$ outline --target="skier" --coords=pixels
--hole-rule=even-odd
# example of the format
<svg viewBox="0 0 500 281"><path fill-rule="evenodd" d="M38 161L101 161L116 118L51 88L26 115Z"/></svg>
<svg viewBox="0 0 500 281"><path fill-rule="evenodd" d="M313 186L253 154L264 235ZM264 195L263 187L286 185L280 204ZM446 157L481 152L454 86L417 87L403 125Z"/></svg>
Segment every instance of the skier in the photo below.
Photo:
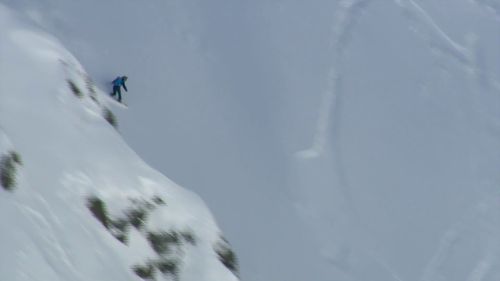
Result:
<svg viewBox="0 0 500 281"><path fill-rule="evenodd" d="M124 90L128 92L128 90L125 84L128 78L127 76L119 76L112 81L113 87L113 91L111 94L113 97L117 95L117 98L118 102L121 102L122 98L121 93L121 87L123 86Z"/></svg>

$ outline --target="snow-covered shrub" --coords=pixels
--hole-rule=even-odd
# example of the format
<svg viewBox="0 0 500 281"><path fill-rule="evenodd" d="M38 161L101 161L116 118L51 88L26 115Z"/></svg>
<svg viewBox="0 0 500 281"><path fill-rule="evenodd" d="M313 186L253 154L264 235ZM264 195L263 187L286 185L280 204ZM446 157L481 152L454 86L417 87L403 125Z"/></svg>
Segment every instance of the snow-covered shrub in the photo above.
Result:
<svg viewBox="0 0 500 281"><path fill-rule="evenodd" d="M173 246L179 246L181 242L179 236L176 232L149 232L147 236L147 240L149 241L150 245L155 252L160 255L165 254L171 251Z"/></svg>
<svg viewBox="0 0 500 281"><path fill-rule="evenodd" d="M126 217L129 223L137 229L140 230L143 226L147 219L148 213L155 209L157 206L165 204L163 200L158 196L154 196L151 200L147 200L141 199L142 200L134 199L131 200L132 206L125 211Z"/></svg>
<svg viewBox="0 0 500 281"><path fill-rule="evenodd" d="M129 223L133 226L138 230L142 228L147 218L147 210L143 208L133 208L133 209L128 210L126 215Z"/></svg>
<svg viewBox="0 0 500 281"><path fill-rule="evenodd" d="M87 206L94 216L105 228L109 229L110 225L110 220L107 214L106 206L104 202L96 196L93 196L89 198L88 197Z"/></svg>
<svg viewBox="0 0 500 281"><path fill-rule="evenodd" d="M125 244L127 244L128 240L128 231L130 223L125 219L110 219L110 223L109 230L110 232L116 239Z"/></svg>
<svg viewBox="0 0 500 281"><path fill-rule="evenodd" d="M157 207L166 203L158 196L153 197L149 200L141 199L131 199L130 202L131 206L125 209L122 213L122 215L114 216L108 215L105 204L102 200L95 196L93 196L88 199L87 206L96 218L100 221L103 226L107 228L111 235L124 244L128 243L129 228L132 226L141 231L147 220L148 214Z"/></svg>
<svg viewBox="0 0 500 281"><path fill-rule="evenodd" d="M23 165L21 157L19 153L15 151L11 151L9 154L13 161L19 165Z"/></svg>
<svg viewBox="0 0 500 281"><path fill-rule="evenodd" d="M21 165L22 161L20 155L16 152L12 151L7 154L2 156L0 163L0 182L3 188L7 190L12 191L16 185L16 181L17 165Z"/></svg>
<svg viewBox="0 0 500 281"><path fill-rule="evenodd" d="M160 273L164 275L168 275L174 280L178 280L180 268L185 251L185 246L189 244L196 245L196 241L194 233L190 230L176 231L178 230L162 231L151 231L146 228L146 224L149 213L157 208L166 204L164 200L157 196L147 199L130 199L130 205L121 212L121 215L113 216L108 215L105 202L95 196L91 196L88 200L87 206L92 213L113 236L124 244L128 243L130 227L135 227L147 240L152 250L156 253L156 257L151 257L142 264L135 265L132 268L136 275L145 280L155 280L155 275Z"/></svg>
<svg viewBox="0 0 500 281"><path fill-rule="evenodd" d="M140 278L148 280L154 280L157 270L165 275L170 275L175 280L177 280L179 275L179 260L164 257L160 257L160 258L154 261L149 261L142 265L136 265L131 268Z"/></svg>
<svg viewBox="0 0 500 281"><path fill-rule="evenodd" d="M113 127L117 128L118 125L116 116L114 114L110 109L105 107L104 109L103 107L103 116L107 122L113 126Z"/></svg>
<svg viewBox="0 0 500 281"><path fill-rule="evenodd" d="M87 206L97 220L117 239L126 245L127 239L128 227L129 223L126 219L111 219L108 214L105 203L99 198L95 196L93 196L88 199Z"/></svg>
<svg viewBox="0 0 500 281"><path fill-rule="evenodd" d="M11 158L4 156L3 156L1 161L0 164L0 178L1 184L4 188L5 189L11 191L15 187L16 181L16 172L15 163Z"/></svg>
<svg viewBox="0 0 500 281"><path fill-rule="evenodd" d="M84 77L85 83L88 93L88 94L93 101L97 104L100 104L97 98L97 93L95 84L92 79L89 75L85 75Z"/></svg>
<svg viewBox="0 0 500 281"><path fill-rule="evenodd" d="M96 96L95 95L91 95L90 97L96 104L100 104Z"/></svg>
<svg viewBox="0 0 500 281"><path fill-rule="evenodd" d="M184 241L194 246L196 245L196 240L193 232L189 230L185 230L180 232L179 233L181 237L182 237Z"/></svg>
<svg viewBox="0 0 500 281"><path fill-rule="evenodd" d="M148 263L144 265L135 265L133 268L133 270L140 278L150 280L154 280L155 278L155 267L150 263Z"/></svg>
<svg viewBox="0 0 500 281"><path fill-rule="evenodd" d="M144 224L146 220L147 216L147 212L146 210L141 208L136 208L138 209L131 209L128 213L127 211L127 216L129 223L135 227L135 228L140 229Z"/></svg>
<svg viewBox="0 0 500 281"><path fill-rule="evenodd" d="M152 202L157 205L166 205L166 204L163 199L158 196L154 196L152 199Z"/></svg>
<svg viewBox="0 0 500 281"><path fill-rule="evenodd" d="M156 267L160 272L164 274L168 274L172 275L175 279L177 279L179 272L179 263L178 261L173 259L163 258L156 262Z"/></svg>
<svg viewBox="0 0 500 281"><path fill-rule="evenodd" d="M221 239L214 247L215 252L216 252L219 259L223 264L237 276L238 276L239 272L238 263L236 255L225 238L221 237Z"/></svg>
<svg viewBox="0 0 500 281"><path fill-rule="evenodd" d="M85 75L85 83L90 96L95 95L96 93L95 85L92 79L89 75Z"/></svg>
<svg viewBox="0 0 500 281"><path fill-rule="evenodd" d="M71 80L67 80L69 87L74 95L80 98L83 98L83 94L76 84Z"/></svg>

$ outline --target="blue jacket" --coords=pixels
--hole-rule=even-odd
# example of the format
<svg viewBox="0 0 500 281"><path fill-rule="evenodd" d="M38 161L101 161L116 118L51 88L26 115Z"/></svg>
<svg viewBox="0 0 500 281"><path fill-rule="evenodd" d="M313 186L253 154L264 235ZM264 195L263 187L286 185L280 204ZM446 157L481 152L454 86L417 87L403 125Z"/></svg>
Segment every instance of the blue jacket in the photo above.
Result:
<svg viewBox="0 0 500 281"><path fill-rule="evenodd" d="M126 86L125 84L125 80L127 79L123 79L126 77L124 76L120 77L118 77L113 80L112 83L114 87L118 87L123 86L123 88L126 90L124 91L128 91Z"/></svg>

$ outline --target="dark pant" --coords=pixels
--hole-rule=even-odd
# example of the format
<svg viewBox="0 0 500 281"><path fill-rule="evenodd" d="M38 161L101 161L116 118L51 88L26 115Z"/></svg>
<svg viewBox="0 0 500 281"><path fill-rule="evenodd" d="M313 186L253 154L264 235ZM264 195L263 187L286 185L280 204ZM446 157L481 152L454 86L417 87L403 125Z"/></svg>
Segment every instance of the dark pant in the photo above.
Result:
<svg viewBox="0 0 500 281"><path fill-rule="evenodd" d="M121 95L121 87L119 86L113 86L113 93L112 91L111 96L113 96L117 95L117 99L120 103L122 98Z"/></svg>

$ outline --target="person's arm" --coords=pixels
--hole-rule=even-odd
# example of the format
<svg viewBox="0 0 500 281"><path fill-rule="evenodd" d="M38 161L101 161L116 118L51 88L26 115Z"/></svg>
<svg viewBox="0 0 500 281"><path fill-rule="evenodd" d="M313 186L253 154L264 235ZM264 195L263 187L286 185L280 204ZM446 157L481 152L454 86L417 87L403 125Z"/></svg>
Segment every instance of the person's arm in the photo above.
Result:
<svg viewBox="0 0 500 281"><path fill-rule="evenodd" d="M125 82L124 80L122 84L123 86L123 88L126 89L124 90L128 92L128 90L125 84Z"/></svg>

